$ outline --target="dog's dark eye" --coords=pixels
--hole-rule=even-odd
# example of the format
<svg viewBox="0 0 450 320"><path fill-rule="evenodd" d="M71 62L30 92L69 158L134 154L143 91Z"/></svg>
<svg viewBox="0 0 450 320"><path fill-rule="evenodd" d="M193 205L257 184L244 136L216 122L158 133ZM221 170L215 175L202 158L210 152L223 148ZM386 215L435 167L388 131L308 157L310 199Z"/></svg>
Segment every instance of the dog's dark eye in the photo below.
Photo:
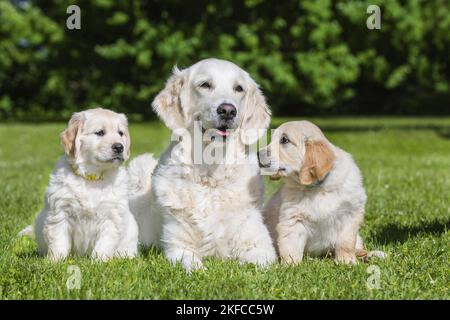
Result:
<svg viewBox="0 0 450 320"><path fill-rule="evenodd" d="M212 88L210 87L212 87L210 83L205 81L206 82L201 83L200 86L201 88L210 89Z"/></svg>
<svg viewBox="0 0 450 320"><path fill-rule="evenodd" d="M100 131L96 131L95 134L95 135L100 136L104 136L105 133L104 130L98 130Z"/></svg>
<svg viewBox="0 0 450 320"><path fill-rule="evenodd" d="M242 86L240 85L238 85L233 89L237 92L243 92L244 90Z"/></svg>
<svg viewBox="0 0 450 320"><path fill-rule="evenodd" d="M280 144L286 144L290 142L288 138L285 136L283 136L280 140Z"/></svg>
<svg viewBox="0 0 450 320"><path fill-rule="evenodd" d="M118 131L118 134L121 136L123 136L124 132L123 134L123 131Z"/></svg>

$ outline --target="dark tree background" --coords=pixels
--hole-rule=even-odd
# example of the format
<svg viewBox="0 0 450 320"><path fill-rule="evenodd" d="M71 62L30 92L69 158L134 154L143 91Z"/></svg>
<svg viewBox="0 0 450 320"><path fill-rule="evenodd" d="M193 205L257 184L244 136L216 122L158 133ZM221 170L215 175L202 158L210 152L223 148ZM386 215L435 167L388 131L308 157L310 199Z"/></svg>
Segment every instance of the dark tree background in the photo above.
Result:
<svg viewBox="0 0 450 320"><path fill-rule="evenodd" d="M357 1L305 0L299 1L223 0L219 1L147 0L140 1L88 0L73 1L59 0L0 0L0 119L37 120L67 118L73 111L99 105L125 112L136 118L149 118L153 116L150 105L153 96L161 89L173 66L186 67L202 58L215 57L231 60L247 70L262 87L276 115L333 114L450 114L450 7L448 0L381 0ZM66 25L66 7L76 3L81 9L81 30L67 30ZM371 3L381 7L381 30L368 30L366 26L367 8Z"/></svg>

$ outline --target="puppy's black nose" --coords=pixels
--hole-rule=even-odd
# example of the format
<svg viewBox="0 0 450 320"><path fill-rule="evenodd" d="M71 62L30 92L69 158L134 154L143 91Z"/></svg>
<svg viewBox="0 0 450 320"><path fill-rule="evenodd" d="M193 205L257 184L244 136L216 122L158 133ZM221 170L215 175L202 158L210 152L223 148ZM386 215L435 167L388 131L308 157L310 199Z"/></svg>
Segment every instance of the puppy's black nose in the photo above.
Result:
<svg viewBox="0 0 450 320"><path fill-rule="evenodd" d="M260 153L261 152L257 151L257 157L260 169L261 168L266 168L270 167L270 162L268 163L262 163L260 157Z"/></svg>
<svg viewBox="0 0 450 320"><path fill-rule="evenodd" d="M112 146L113 151L118 154L122 153L124 149L124 146L120 143L114 143Z"/></svg>
<svg viewBox="0 0 450 320"><path fill-rule="evenodd" d="M220 117L225 120L232 120L237 115L237 111L235 107L232 104L224 103L217 108L217 112Z"/></svg>

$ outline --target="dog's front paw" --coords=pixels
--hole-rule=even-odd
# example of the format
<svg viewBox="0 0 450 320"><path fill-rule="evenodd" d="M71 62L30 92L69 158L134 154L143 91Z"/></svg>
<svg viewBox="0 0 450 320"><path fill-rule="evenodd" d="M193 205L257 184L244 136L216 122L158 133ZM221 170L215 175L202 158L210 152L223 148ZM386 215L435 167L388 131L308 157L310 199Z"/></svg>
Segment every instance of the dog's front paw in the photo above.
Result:
<svg viewBox="0 0 450 320"><path fill-rule="evenodd" d="M303 259L304 251L296 247L292 246L286 245L286 243L281 243L280 248L280 254L281 262L288 265L297 265L301 263Z"/></svg>
<svg viewBox="0 0 450 320"><path fill-rule="evenodd" d="M198 270L206 270L206 267L205 267L200 259L194 259L196 260L186 261L182 261L183 268L185 269L186 273L190 274L195 271Z"/></svg>
<svg viewBox="0 0 450 320"><path fill-rule="evenodd" d="M276 261L276 255L274 249L270 250L270 249L265 250L257 249L256 248L248 251L244 254L243 254L239 260L242 262L251 263L255 264L262 267L267 267L272 264Z"/></svg>
<svg viewBox="0 0 450 320"><path fill-rule="evenodd" d="M53 262L58 262L62 261L67 258L69 254L67 250L60 250L52 248L49 248L49 249L46 256L48 260L52 261Z"/></svg>
<svg viewBox="0 0 450 320"><path fill-rule="evenodd" d="M357 263L357 261L355 253L350 253L346 252L344 253L340 253L336 254L335 261L340 264L349 264L353 265Z"/></svg>
<svg viewBox="0 0 450 320"><path fill-rule="evenodd" d="M115 253L115 257L125 259L132 259L137 257L138 256L138 252L137 248L129 248L131 249L123 250L119 250Z"/></svg>
<svg viewBox="0 0 450 320"><path fill-rule="evenodd" d="M301 264L303 257L301 256L295 255L297 256L281 256L281 261L283 264L290 265L294 266L297 265Z"/></svg>
<svg viewBox="0 0 450 320"><path fill-rule="evenodd" d="M63 254L56 254L51 253L47 254L47 259L51 261L52 262L59 262L65 260L67 256Z"/></svg>
<svg viewBox="0 0 450 320"><path fill-rule="evenodd" d="M174 265L180 263L188 274L189 274L196 270L204 269L204 267L201 259L199 256L188 250L178 249L168 250L165 253L168 260Z"/></svg>
<svg viewBox="0 0 450 320"><path fill-rule="evenodd" d="M91 258L97 261L102 262L106 262L112 259L114 256L115 255L99 251L95 251L93 252L92 253Z"/></svg>

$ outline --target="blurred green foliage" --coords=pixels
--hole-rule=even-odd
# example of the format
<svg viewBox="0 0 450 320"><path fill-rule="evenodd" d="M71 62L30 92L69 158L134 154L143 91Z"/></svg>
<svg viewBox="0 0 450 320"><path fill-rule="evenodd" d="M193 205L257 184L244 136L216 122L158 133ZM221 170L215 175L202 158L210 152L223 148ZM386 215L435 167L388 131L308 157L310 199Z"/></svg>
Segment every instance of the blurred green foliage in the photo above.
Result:
<svg viewBox="0 0 450 320"><path fill-rule="evenodd" d="M134 115L151 117L150 100L163 86L174 65L185 67L203 58L214 57L229 59L247 70L262 87L275 114L334 113L450 113L450 31L450 8L447 0L380 0L358 1L304 0L300 1L224 0L215 1L151 0L142 1L84 0L0 0L0 119L50 119L67 118L73 111L99 104ZM66 7L76 3L81 9L81 30L67 30L66 25ZM375 3L381 7L381 30L367 30L367 6Z"/></svg>

